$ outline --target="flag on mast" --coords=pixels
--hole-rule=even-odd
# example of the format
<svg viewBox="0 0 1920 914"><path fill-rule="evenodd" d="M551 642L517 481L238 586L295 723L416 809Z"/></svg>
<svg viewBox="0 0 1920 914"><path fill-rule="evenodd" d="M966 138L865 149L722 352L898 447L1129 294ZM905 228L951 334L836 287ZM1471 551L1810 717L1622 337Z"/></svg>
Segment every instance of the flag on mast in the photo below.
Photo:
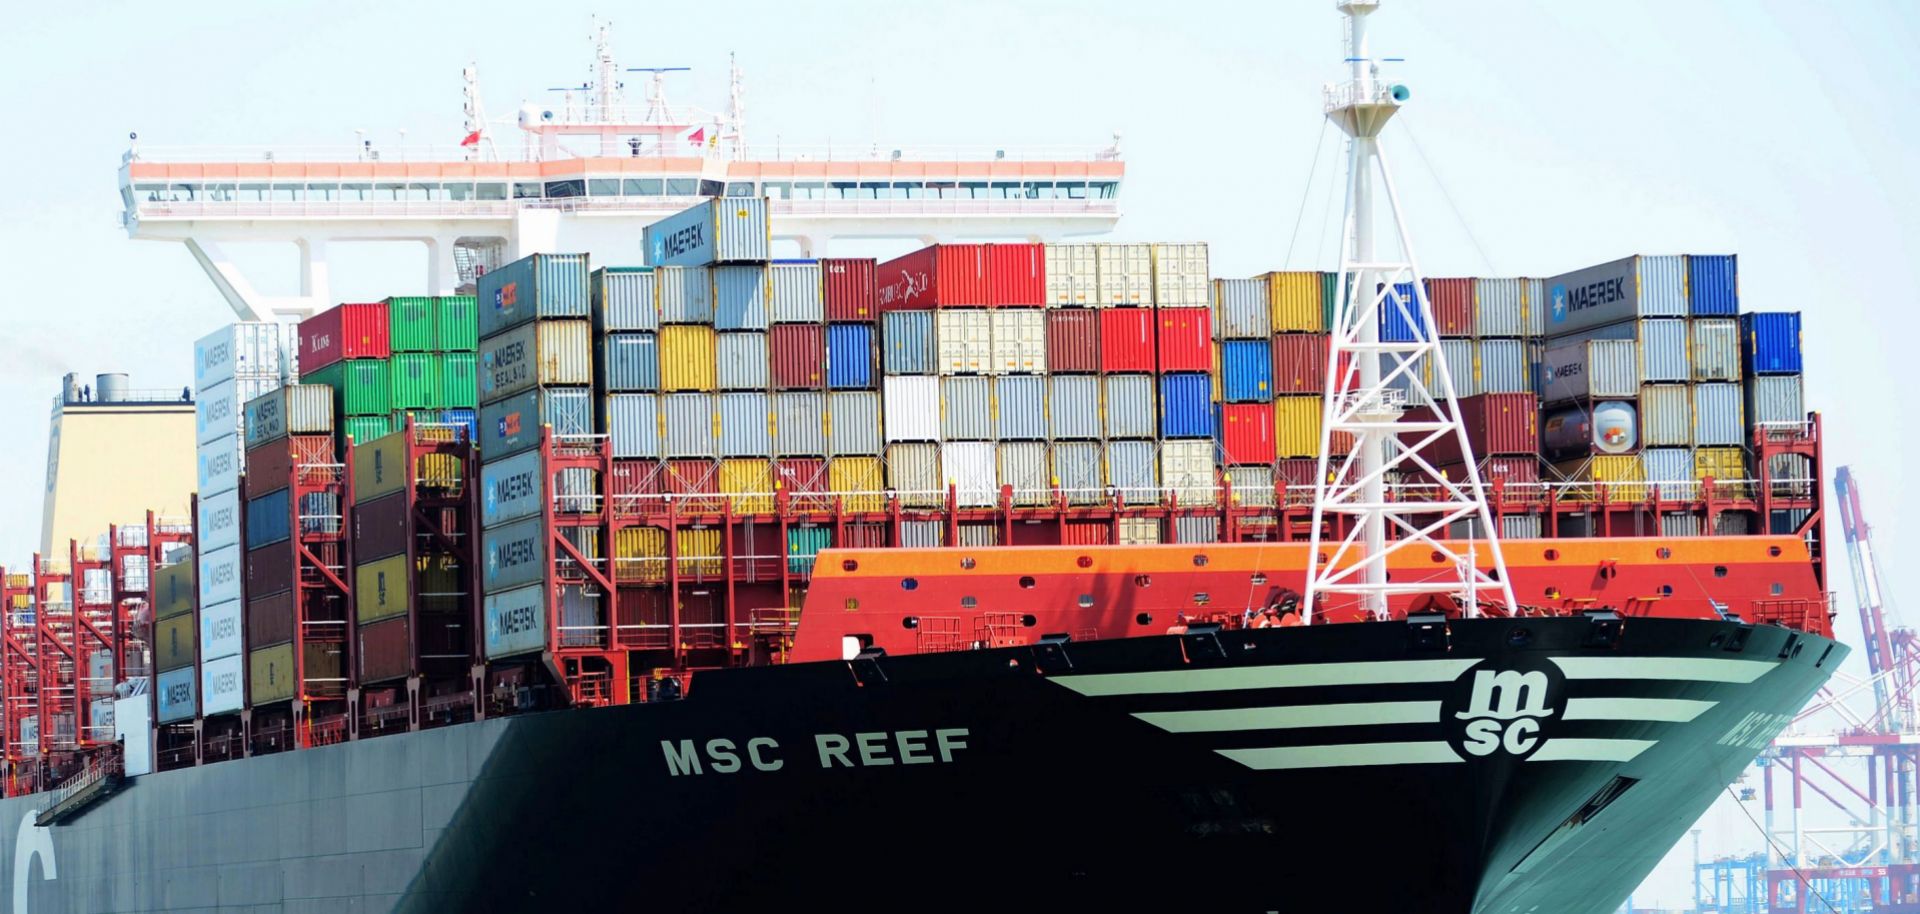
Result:
<svg viewBox="0 0 1920 914"><path fill-rule="evenodd" d="M477 145L481 138L481 131L473 131L462 140L459 145L463 147Z"/></svg>
<svg viewBox="0 0 1920 914"><path fill-rule="evenodd" d="M688 142L693 145L699 145L703 143L705 139L705 131L703 126L695 131L687 137Z"/></svg>

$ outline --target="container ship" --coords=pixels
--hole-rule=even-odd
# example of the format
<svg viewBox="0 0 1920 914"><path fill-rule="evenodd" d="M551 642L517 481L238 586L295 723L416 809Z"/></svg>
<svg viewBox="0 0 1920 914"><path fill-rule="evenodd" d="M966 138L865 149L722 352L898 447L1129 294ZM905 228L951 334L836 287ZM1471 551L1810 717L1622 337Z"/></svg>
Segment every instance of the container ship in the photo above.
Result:
<svg viewBox="0 0 1920 914"><path fill-rule="evenodd" d="M1004 175L1008 163L768 163L671 154L686 138L610 106L530 120L528 161L158 164L132 153L121 175L131 233L187 241L244 318L303 306L260 298L217 253L222 233L394 218L416 205L433 233L497 219L509 237L433 247L443 294L331 305L294 322L243 320L201 339L194 354L198 479L189 521L155 516L1 577L0 684L12 879L0 879L16 910L718 911L812 902L918 910L1610 912L1842 662L1826 594L1819 417L1803 404L1798 314L1742 312L1734 256L1642 255L1542 278L1428 278L1374 246L1372 182L1379 127L1408 97L1366 54L1367 1L1346 0L1351 78L1328 87L1326 112L1352 139L1347 251L1338 270L1214 279L1203 243L937 243L893 260L772 255L810 219L881 220L914 232L964 214L1085 232L1109 216L1118 155ZM726 176L683 195L623 193L676 171ZM804 170L876 196L807 205ZM434 188L397 203L327 196L386 181ZM553 246L598 204L605 250ZM548 123L596 136L601 156L566 157ZM941 196L970 183L1018 186L1006 199ZM599 86L617 84L603 40Z"/></svg>

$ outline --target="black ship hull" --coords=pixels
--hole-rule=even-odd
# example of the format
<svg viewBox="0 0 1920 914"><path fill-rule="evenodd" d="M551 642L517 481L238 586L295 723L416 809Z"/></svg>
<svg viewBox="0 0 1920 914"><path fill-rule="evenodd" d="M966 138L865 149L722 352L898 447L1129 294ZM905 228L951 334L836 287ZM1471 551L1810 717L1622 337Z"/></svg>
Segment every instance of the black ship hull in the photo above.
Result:
<svg viewBox="0 0 1920 914"><path fill-rule="evenodd" d="M144 776L64 825L35 827L36 796L0 804L13 911L750 911L831 905L845 911L1075 911L1610 912L1841 662L1847 649L1821 637L1735 623L1636 619L1619 628L1582 618L1457 621L1443 628L1381 623L1200 634L726 671L699 675L683 701L533 714Z"/></svg>

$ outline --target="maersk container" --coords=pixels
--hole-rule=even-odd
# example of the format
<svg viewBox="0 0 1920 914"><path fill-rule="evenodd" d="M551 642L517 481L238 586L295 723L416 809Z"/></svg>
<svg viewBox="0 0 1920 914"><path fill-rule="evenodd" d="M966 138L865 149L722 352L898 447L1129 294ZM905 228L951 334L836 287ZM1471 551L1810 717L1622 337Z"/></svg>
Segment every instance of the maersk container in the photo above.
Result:
<svg viewBox="0 0 1920 914"><path fill-rule="evenodd" d="M654 270L654 284L657 292L659 320L660 324L699 324L711 326L715 321L713 272L708 267L664 267Z"/></svg>
<svg viewBox="0 0 1920 914"><path fill-rule="evenodd" d="M1741 315L1744 364L1749 375L1782 374L1797 374L1803 370L1801 334L1801 316L1799 312L1760 312Z"/></svg>
<svg viewBox="0 0 1920 914"><path fill-rule="evenodd" d="M729 197L708 200L649 225L643 230L643 245L650 266L705 266L710 264L763 262L771 259L767 201L762 198L738 198Z"/></svg>
<svg viewBox="0 0 1920 914"><path fill-rule="evenodd" d="M831 389L870 389L874 386L874 325L865 323L829 324L826 329L826 370L828 385Z"/></svg>
<svg viewBox="0 0 1920 914"><path fill-rule="evenodd" d="M1686 259L1688 278L1687 288L1689 313L1694 316L1733 316L1739 313L1738 297L1737 257L1733 255L1688 255Z"/></svg>
<svg viewBox="0 0 1920 914"><path fill-rule="evenodd" d="M767 333L768 343L771 387L783 390L816 390L822 387L828 372L825 326L815 324L776 324Z"/></svg>
<svg viewBox="0 0 1920 914"><path fill-rule="evenodd" d="M1145 375L1110 375L1100 379L1103 390L1099 410L1105 437L1112 439L1129 438L1149 439L1154 437L1158 415L1155 398L1155 378ZM1056 397L1058 387L1056 378Z"/></svg>
<svg viewBox="0 0 1920 914"><path fill-rule="evenodd" d="M1680 447L1647 447L1640 454L1645 481L1658 487L1661 500L1690 500L1697 497L1698 487L1695 481L1693 453L1691 449Z"/></svg>
<svg viewBox="0 0 1920 914"><path fill-rule="evenodd" d="M988 371L1001 374L1044 374L1048 371L1046 313L1041 310L1021 308L989 311L991 344Z"/></svg>
<svg viewBox="0 0 1920 914"><path fill-rule="evenodd" d="M247 402L244 408L244 428L246 448L251 448L293 435L333 434L333 392L323 385L296 384L269 391Z"/></svg>
<svg viewBox="0 0 1920 914"><path fill-rule="evenodd" d="M437 344L435 330L436 300L429 296L394 296L384 300L383 305L387 312L387 335L390 351L394 353L411 352L434 352Z"/></svg>
<svg viewBox="0 0 1920 914"><path fill-rule="evenodd" d="M547 501L543 457L539 451L529 451L501 460L484 463L481 467L481 502L483 527L489 528L542 513ZM616 406L612 424L617 428L621 423ZM617 454L619 436L614 435Z"/></svg>
<svg viewBox="0 0 1920 914"><path fill-rule="evenodd" d="M533 517L485 530L482 535L482 577L484 593L491 595L529 584L544 581L548 570L548 550L546 526L543 518Z"/></svg>
<svg viewBox="0 0 1920 914"><path fill-rule="evenodd" d="M1048 437L1046 393L1049 379L1042 376L1004 376L993 379L993 428L991 438L1003 441L1030 440L1044 440Z"/></svg>
<svg viewBox="0 0 1920 914"><path fill-rule="evenodd" d="M676 393L662 396L658 403L661 419L663 456L667 458L716 458L718 453L716 404L713 395L696 393Z"/></svg>
<svg viewBox="0 0 1920 914"><path fill-rule="evenodd" d="M661 322L654 269L648 267L605 267L592 272L592 295L596 326L603 332L657 331Z"/></svg>
<svg viewBox="0 0 1920 914"><path fill-rule="evenodd" d="M477 298L472 295L450 295L435 298L435 350L443 352L473 352L477 347L478 334L477 321Z"/></svg>
<svg viewBox="0 0 1920 914"><path fill-rule="evenodd" d="M1750 377L1746 383L1746 420L1754 426L1788 423L1798 424L1806 421L1806 410L1804 404L1802 376L1797 375L1767 375Z"/></svg>
<svg viewBox="0 0 1920 914"><path fill-rule="evenodd" d="M883 362L884 372L889 375L918 375L933 374L936 368L935 349L935 312L928 310L890 311L883 314L881 323Z"/></svg>
<svg viewBox="0 0 1920 914"><path fill-rule="evenodd" d="M1210 440L1165 441L1160 448L1160 478L1162 486L1172 491L1177 504L1186 505L1210 504L1214 499L1213 493L1215 478L1214 442Z"/></svg>
<svg viewBox="0 0 1920 914"><path fill-rule="evenodd" d="M1070 244L1046 244L1044 249L1046 305L1057 308L1086 308L1099 306L1096 245L1084 243Z"/></svg>
<svg viewBox="0 0 1920 914"><path fill-rule="evenodd" d="M983 441L993 439L992 400L991 378L983 377L946 377L940 379L940 440L964 440Z"/></svg>
<svg viewBox="0 0 1920 914"><path fill-rule="evenodd" d="M292 518L289 500L291 489L281 489L256 498L248 499L245 506L246 526L246 545L249 550L290 539Z"/></svg>
<svg viewBox="0 0 1920 914"><path fill-rule="evenodd" d="M202 713L208 716L242 710L245 694L243 683L246 677L247 657L236 656L205 662L199 666L199 687Z"/></svg>
<svg viewBox="0 0 1920 914"><path fill-rule="evenodd" d="M196 691L198 671L191 665L178 669L159 673L156 680L157 719L159 723L172 723L190 719L198 713Z"/></svg>
<svg viewBox="0 0 1920 914"><path fill-rule="evenodd" d="M940 456L942 491L949 485L954 487L958 507L989 507L997 504L999 483L997 479L995 445L989 442L948 442L940 445Z"/></svg>
<svg viewBox="0 0 1920 914"><path fill-rule="evenodd" d="M324 385L333 388L336 411L343 416L385 416L392 411L388 362L383 359L356 359L338 362L315 371L304 373L303 378L304 383Z"/></svg>
<svg viewBox="0 0 1920 914"><path fill-rule="evenodd" d="M379 303L341 304L318 313L299 323L298 363L309 371L330 365L345 359L385 359L390 355L388 316L386 305Z"/></svg>
<svg viewBox="0 0 1920 914"><path fill-rule="evenodd" d="M874 322L878 313L874 306L874 282L876 261L871 258L832 258L820 260L823 288L825 320L837 322Z"/></svg>
<svg viewBox="0 0 1920 914"><path fill-rule="evenodd" d="M480 402L491 402L513 396L536 386L585 386L594 383L592 323L582 320L540 320L482 339L477 357ZM415 382L403 382L396 377L394 388L396 393L422 386ZM440 404L419 402L396 403L394 408L423 408ZM400 360L396 358L393 373L401 374ZM427 397L422 391L408 399Z"/></svg>
<svg viewBox="0 0 1920 914"><path fill-rule="evenodd" d="M238 489L230 489L221 493L200 495L197 504L198 525L195 531L198 548L210 551L237 544L240 521L240 505Z"/></svg>
<svg viewBox="0 0 1920 914"><path fill-rule="evenodd" d="M237 488L244 456L242 439L238 435L230 434L197 446L196 455L197 469L196 490L202 497Z"/></svg>
<svg viewBox="0 0 1920 914"><path fill-rule="evenodd" d="M588 258L586 254L535 254L480 275L477 281L478 336L485 338L537 318L591 318L591 288L588 275Z"/></svg>
<svg viewBox="0 0 1920 914"><path fill-rule="evenodd" d="M1146 308L1116 307L1101 312L1099 337L1100 351L1100 370L1105 373L1151 372L1155 370L1156 346L1155 311Z"/></svg>
<svg viewBox="0 0 1920 914"><path fill-rule="evenodd" d="M940 445L935 443L909 442L888 444L885 455L886 484L889 489L897 493L901 504L916 507L934 507L945 503L945 491L941 484L940 461Z"/></svg>
<svg viewBox="0 0 1920 914"><path fill-rule="evenodd" d="M1085 308L1073 308L1046 311L1046 363L1051 373L1088 373L1098 371L1100 356L1099 340L1100 312Z"/></svg>
<svg viewBox="0 0 1920 914"><path fill-rule="evenodd" d="M1430 338L1414 283L1396 283L1391 290L1376 290L1382 297L1378 312L1378 335L1381 342L1413 342Z"/></svg>
<svg viewBox="0 0 1920 914"><path fill-rule="evenodd" d="M1273 334L1273 310L1271 300L1271 290L1266 276L1246 279L1214 279L1215 321L1221 337L1226 340L1256 340L1264 342Z"/></svg>
<svg viewBox="0 0 1920 914"><path fill-rule="evenodd" d="M1102 378L1095 376L1057 375L1050 378L1048 419L1050 435L1055 440L1078 439L1099 439L1102 435ZM1140 376L1151 387L1152 377Z"/></svg>
<svg viewBox="0 0 1920 914"><path fill-rule="evenodd" d="M712 391L717 386L717 335L710 327L693 325L671 325L663 327L659 336L661 383L661 391Z"/></svg>
<svg viewBox="0 0 1920 914"><path fill-rule="evenodd" d="M614 458L646 458L657 459L662 457L659 429L660 421L658 397L647 393L613 393L606 396L608 431Z"/></svg>
<svg viewBox="0 0 1920 914"><path fill-rule="evenodd" d="M1203 243L1155 243L1150 246L1153 268L1153 302L1158 307L1184 307L1211 308L1212 296L1207 244Z"/></svg>
<svg viewBox="0 0 1920 914"><path fill-rule="evenodd" d="M549 426L557 437L595 434L595 402L591 388L539 388L480 408L477 442L483 460L497 460L538 445L542 429Z"/></svg>
<svg viewBox="0 0 1920 914"><path fill-rule="evenodd" d="M821 323L824 319L822 264L814 260L785 260L772 262L767 268L770 291L771 315L773 323Z"/></svg>
<svg viewBox="0 0 1920 914"><path fill-rule="evenodd" d="M837 457L847 456L856 457L876 456L880 454L883 441L882 432L880 394L870 391L831 392L828 396L827 431L828 456Z"/></svg>
<svg viewBox="0 0 1920 914"><path fill-rule="evenodd" d="M1481 338L1519 337L1529 335L1524 290L1524 280L1516 278L1481 278L1473 281L1473 333Z"/></svg>
<svg viewBox="0 0 1920 914"><path fill-rule="evenodd" d="M889 442L902 441L933 441L939 439L940 407L939 378L920 376L895 376L883 379L883 388L885 440Z"/></svg>
<svg viewBox="0 0 1920 914"><path fill-rule="evenodd" d="M1653 256L1638 255L1549 278L1545 283L1548 308L1546 324L1548 335L1560 335L1640 318L1658 317L1679 318L1688 317L1686 259L1682 256Z"/></svg>
<svg viewBox="0 0 1920 914"><path fill-rule="evenodd" d="M1328 298L1337 288L1337 281L1329 282L1324 279L1325 274L1308 271L1271 272L1264 277L1269 287L1272 329L1277 333L1326 333L1328 329L1333 308Z"/></svg>
<svg viewBox="0 0 1920 914"><path fill-rule="evenodd" d="M197 583L200 605L213 605L227 601L239 599L243 565L242 551L236 546L223 549L206 551L197 557Z"/></svg>
<svg viewBox="0 0 1920 914"><path fill-rule="evenodd" d="M768 336L763 332L723 332L716 334L715 354L716 362L716 381L719 389L732 391L753 390L765 391L770 385Z"/></svg>
<svg viewBox="0 0 1920 914"><path fill-rule="evenodd" d="M279 378L292 363L294 352L288 348L285 325L269 322L241 322L227 325L196 341L193 386L194 391L205 391L220 383L242 376Z"/></svg>
<svg viewBox="0 0 1920 914"><path fill-rule="evenodd" d="M1160 497L1154 441L1111 441L1106 444L1105 467L1107 484L1118 490L1124 503L1134 504L1158 502Z"/></svg>
<svg viewBox="0 0 1920 914"><path fill-rule="evenodd" d="M1475 369L1476 389L1483 393L1532 393L1532 380L1526 341L1517 339L1482 339L1475 344Z"/></svg>
<svg viewBox="0 0 1920 914"><path fill-rule="evenodd" d="M1683 384L1647 384L1642 387L1639 408L1642 443L1649 448L1666 447L1683 447L1692 444L1694 422L1692 413L1693 407L1690 386Z"/></svg>
<svg viewBox="0 0 1920 914"><path fill-rule="evenodd" d="M244 404L280 386L278 379L241 376L221 383L198 394L194 403L196 420L196 443L205 444L216 439L237 437L241 430Z"/></svg>
<svg viewBox="0 0 1920 914"><path fill-rule="evenodd" d="M1638 345L1630 340L1593 340L1545 350L1541 363L1539 389L1543 403L1555 403L1584 397L1603 398L1631 398L1637 396L1639 385L1637 365Z"/></svg>
<svg viewBox="0 0 1920 914"><path fill-rule="evenodd" d="M1102 243L1096 245L1096 283L1099 306L1144 307L1153 305L1153 260L1150 246L1142 243Z"/></svg>
<svg viewBox="0 0 1920 914"><path fill-rule="evenodd" d="M652 333L612 333L604 337L602 344L602 366L604 373L603 388L609 392L652 392L660 389L659 354L658 337Z"/></svg>
<svg viewBox="0 0 1920 914"><path fill-rule="evenodd" d="M1620 401L1607 401L1595 405L1590 411L1584 407L1574 407L1547 413L1540 426L1542 453L1552 459L1591 455L1625 455L1633 453L1639 446L1638 413L1632 404Z"/></svg>
<svg viewBox="0 0 1920 914"><path fill-rule="evenodd" d="M998 483L1012 488L1013 504L1025 506L1045 505L1051 502L1050 481L1046 444L1038 441L1002 442L995 450Z"/></svg>
<svg viewBox="0 0 1920 914"><path fill-rule="evenodd" d="M1731 318L1698 318L1690 322L1690 361L1693 381L1739 381L1741 374L1741 336L1738 321Z"/></svg>
<svg viewBox="0 0 1920 914"><path fill-rule="evenodd" d="M935 244L875 266L875 302L879 311L939 309L953 307L984 307L990 304L987 274L987 247L983 244Z"/></svg>
<svg viewBox="0 0 1920 914"><path fill-rule="evenodd" d="M1052 485L1059 488L1070 504L1092 504L1102 500L1103 448L1098 441L1063 441L1052 444L1049 454Z"/></svg>
<svg viewBox="0 0 1920 914"><path fill-rule="evenodd" d="M827 457L827 410L826 395L816 391L786 391L773 394L771 399L774 425L773 438L774 454L783 457Z"/></svg>
<svg viewBox="0 0 1920 914"><path fill-rule="evenodd" d="M977 374L990 372L992 363L992 312L978 309L942 309L934 313L935 339L935 364L938 374Z"/></svg>
<svg viewBox="0 0 1920 914"><path fill-rule="evenodd" d="M1693 422L1691 443L1698 447L1737 447L1746 444L1742 387L1738 382L1706 382L1692 386Z"/></svg>
<svg viewBox="0 0 1920 914"><path fill-rule="evenodd" d="M1159 401L1160 435L1164 438L1211 438L1213 434L1211 410L1211 379L1205 374L1170 374L1160 377Z"/></svg>
<svg viewBox="0 0 1920 914"><path fill-rule="evenodd" d="M764 331L769 325L769 300L771 291L766 267L759 265L728 265L713 267L712 272L714 288L714 311L713 324L717 330L743 330Z"/></svg>

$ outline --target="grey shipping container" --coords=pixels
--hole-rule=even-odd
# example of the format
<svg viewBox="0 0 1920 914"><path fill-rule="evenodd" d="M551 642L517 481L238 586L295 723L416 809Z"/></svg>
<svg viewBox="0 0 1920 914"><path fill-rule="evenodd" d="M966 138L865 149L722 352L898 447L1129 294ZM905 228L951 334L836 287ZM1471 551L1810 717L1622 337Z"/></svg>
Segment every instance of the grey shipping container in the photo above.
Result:
<svg viewBox="0 0 1920 914"><path fill-rule="evenodd" d="M1044 440L1047 436L1047 403L1046 399L1047 379L1042 376L1010 376L994 377L994 438L1003 441L1030 440Z"/></svg>
<svg viewBox="0 0 1920 914"><path fill-rule="evenodd" d="M1481 392L1474 370L1474 340L1461 338L1447 338L1439 341L1439 354L1445 363L1457 397L1475 396ZM1438 395L1441 389L1439 373L1429 361L1427 381L1432 392Z"/></svg>
<svg viewBox="0 0 1920 914"><path fill-rule="evenodd" d="M584 320L538 320L480 340L476 361L480 402L490 402L510 397L537 386L586 386L594 383L591 323Z"/></svg>
<svg viewBox="0 0 1920 914"><path fill-rule="evenodd" d="M715 396L718 417L719 457L768 457L772 452L769 399L766 393L722 393Z"/></svg>
<svg viewBox="0 0 1920 914"><path fill-rule="evenodd" d="M1524 280L1516 278L1483 278L1474 280L1473 333L1481 337L1520 337L1528 335L1524 297Z"/></svg>
<svg viewBox="0 0 1920 914"><path fill-rule="evenodd" d="M771 259L767 201L762 198L728 197L703 201L688 209L655 222L644 229L643 242L649 266L700 265L765 261Z"/></svg>
<svg viewBox="0 0 1920 914"><path fill-rule="evenodd" d="M1642 445L1649 448L1682 447L1692 444L1693 432L1692 399L1690 387L1684 384L1648 384L1642 387L1639 407L1640 435Z"/></svg>
<svg viewBox="0 0 1920 914"><path fill-rule="evenodd" d="M1102 468L1103 450L1101 443L1093 441L1068 441L1053 444L1050 449L1051 475L1050 482L1061 490L1069 502L1076 504L1093 504L1103 500Z"/></svg>
<svg viewBox="0 0 1920 914"><path fill-rule="evenodd" d="M513 457L483 464L481 468L481 495L483 527L489 528L538 514L544 509L546 501L542 454L537 451L528 451Z"/></svg>
<svg viewBox="0 0 1920 914"><path fill-rule="evenodd" d="M1632 398L1638 394L1637 344L1630 340L1594 340L1546 349L1542 358L1540 392L1543 403L1554 403L1587 396L1598 398Z"/></svg>
<svg viewBox="0 0 1920 914"><path fill-rule="evenodd" d="M483 460L496 460L538 445L542 426L550 426L557 436L591 435L595 432L595 399L590 388L537 388L514 397L483 405L479 410L476 437Z"/></svg>
<svg viewBox="0 0 1920 914"><path fill-rule="evenodd" d="M1154 443L1149 441L1111 441L1106 445L1105 466L1107 483L1120 491L1123 500L1128 503L1151 503L1159 500L1156 456Z"/></svg>
<svg viewBox="0 0 1920 914"><path fill-rule="evenodd" d="M1805 421L1802 375L1768 375L1749 377L1746 382L1747 398L1747 421L1756 426L1781 423L1800 423Z"/></svg>
<svg viewBox="0 0 1920 914"><path fill-rule="evenodd" d="M826 430L827 420L827 394L815 391L788 391L773 393L774 431L773 440L775 455L781 457L823 457L828 455Z"/></svg>
<svg viewBox="0 0 1920 914"><path fill-rule="evenodd" d="M649 267L615 267L596 270L593 274L594 299L597 310L595 319L598 329L607 332L640 331L657 331L660 321L655 272Z"/></svg>
<svg viewBox="0 0 1920 914"><path fill-rule="evenodd" d="M601 362L604 388L610 392L656 392L660 385L658 339L654 333L611 333L603 339Z"/></svg>
<svg viewBox="0 0 1920 914"><path fill-rule="evenodd" d="M713 303L713 282L711 272L707 267L661 267L654 272L659 302L659 318L662 323L712 324L714 318Z"/></svg>
<svg viewBox="0 0 1920 914"><path fill-rule="evenodd" d="M1218 336L1223 339L1265 339L1272 334L1272 305L1268 281L1264 278L1249 279L1221 279L1215 281L1214 287Z"/></svg>
<svg viewBox="0 0 1920 914"><path fill-rule="evenodd" d="M990 523L960 523L955 526L957 545L964 547L982 547L998 545L999 529L997 525Z"/></svg>
<svg viewBox="0 0 1920 914"><path fill-rule="evenodd" d="M614 457L658 459L662 456L659 430L660 422L658 397L654 394L638 393L612 393L607 398L608 432Z"/></svg>
<svg viewBox="0 0 1920 914"><path fill-rule="evenodd" d="M1241 505L1256 507L1272 507L1276 504L1272 468L1267 466L1236 466L1225 469L1234 500Z"/></svg>
<svg viewBox="0 0 1920 914"><path fill-rule="evenodd" d="M1703 447L1721 447L1744 446L1746 441L1743 413L1744 409L1741 385L1734 382L1706 382L1692 386L1692 445Z"/></svg>
<svg viewBox="0 0 1920 914"><path fill-rule="evenodd" d="M1557 276L1545 281L1548 304L1547 333L1554 336L1644 317L1687 317L1685 258L1674 256L1634 256Z"/></svg>
<svg viewBox="0 0 1920 914"><path fill-rule="evenodd" d="M1547 317L1551 309L1547 294L1546 280L1541 278L1527 278L1522 280L1523 292L1525 296L1524 309L1527 336L1536 338L1546 336Z"/></svg>
<svg viewBox="0 0 1920 914"><path fill-rule="evenodd" d="M1503 539L1536 539L1541 537L1542 531L1541 516L1528 514L1503 515L1500 525ZM1452 539L1485 538L1484 530L1477 518L1468 518L1449 524L1448 537Z"/></svg>
<svg viewBox="0 0 1920 914"><path fill-rule="evenodd" d="M477 279L477 334L481 337L494 335L519 324L539 318L569 317L590 318L592 311L587 254L535 254L484 273Z"/></svg>
<svg viewBox="0 0 1920 914"><path fill-rule="evenodd" d="M882 314L882 366L885 374L934 374L934 311L890 311Z"/></svg>
<svg viewBox="0 0 1920 914"><path fill-rule="evenodd" d="M1687 512L1663 512L1660 519L1660 535L1666 537L1685 537L1702 535L1704 518L1700 515L1689 511ZM1667 486L1661 486L1662 498L1677 497L1668 495Z"/></svg>
<svg viewBox="0 0 1920 914"><path fill-rule="evenodd" d="M1658 319L1640 321L1640 342L1641 380L1645 382L1686 381L1692 376L1688 360L1688 321L1676 319Z"/></svg>
<svg viewBox="0 0 1920 914"><path fill-rule="evenodd" d="M724 332L716 335L716 376L718 387L723 390L766 390L770 385L768 336L762 332Z"/></svg>
<svg viewBox="0 0 1920 914"><path fill-rule="evenodd" d="M944 504L945 494L940 475L940 445L932 443L912 442L887 445L885 456L886 483L889 489L898 493L902 504L919 507L930 507Z"/></svg>
<svg viewBox="0 0 1920 914"><path fill-rule="evenodd" d="M487 530L482 533L482 568L484 593L491 594L546 579L548 546L544 518L533 517Z"/></svg>
<svg viewBox="0 0 1920 914"><path fill-rule="evenodd" d="M333 391L328 386L297 384L272 390L247 402L244 406L245 444L250 448L292 435L331 434L333 430Z"/></svg>
<svg viewBox="0 0 1920 914"><path fill-rule="evenodd" d="M942 440L960 440L983 441L992 439L992 390L989 378L977 376L971 377L948 376L940 378L940 436Z"/></svg>
<svg viewBox="0 0 1920 914"><path fill-rule="evenodd" d="M706 393L676 393L662 396L660 404L663 456L669 458L713 458L718 456L714 396Z"/></svg>
<svg viewBox="0 0 1920 914"><path fill-rule="evenodd" d="M828 393L827 440L830 456L878 456L881 452L882 433L880 410L880 394L870 391L837 391Z"/></svg>
<svg viewBox="0 0 1920 914"><path fill-rule="evenodd" d="M1476 343L1476 369L1478 390L1483 393L1524 393L1532 391L1531 369L1527 342L1519 339L1482 339Z"/></svg>
<svg viewBox="0 0 1920 914"><path fill-rule="evenodd" d="M1693 381L1736 381L1740 379L1741 363L1741 341L1738 320L1730 318L1699 318L1691 321L1690 361Z"/></svg>
<svg viewBox="0 0 1920 914"><path fill-rule="evenodd" d="M1175 543L1213 543L1219 541L1219 519L1215 517L1191 516L1177 516L1174 521Z"/></svg>
<svg viewBox="0 0 1920 914"><path fill-rule="evenodd" d="M1035 441L1005 442L998 445L996 456L999 483L1012 488L1014 503L1018 505L1041 505L1050 502L1050 477L1046 444Z"/></svg>
<svg viewBox="0 0 1920 914"><path fill-rule="evenodd" d="M1146 375L1110 375L1103 378L1104 394L1101 416L1105 434L1109 438L1153 438L1155 431L1155 377Z"/></svg>
<svg viewBox="0 0 1920 914"><path fill-rule="evenodd" d="M1681 447L1648 447L1641 452L1641 461L1646 480L1651 485L1658 485L1662 499L1691 499L1696 497L1698 487L1695 483L1695 470L1692 449Z"/></svg>
<svg viewBox="0 0 1920 914"><path fill-rule="evenodd" d="M905 548L936 548L942 545L945 529L945 522L936 520L923 520L921 521L902 521L900 529L900 541L898 545Z"/></svg>
<svg viewBox="0 0 1920 914"><path fill-rule="evenodd" d="M818 261L798 261L794 262L776 262L768 266L772 298L772 320L777 323L818 323L824 320L822 271Z"/></svg>
<svg viewBox="0 0 1920 914"><path fill-rule="evenodd" d="M484 600L484 651L489 660L539 650L545 646L546 633L547 589L540 584L486 596Z"/></svg>
<svg viewBox="0 0 1920 914"><path fill-rule="evenodd" d="M719 330L766 330L769 324L769 286L766 268L760 265L715 266L712 271L714 290L714 326Z"/></svg>
<svg viewBox="0 0 1920 914"><path fill-rule="evenodd" d="M1101 436L1100 401L1100 377L1057 375L1050 378L1049 407L1048 413L1051 438L1057 439L1097 439Z"/></svg>

